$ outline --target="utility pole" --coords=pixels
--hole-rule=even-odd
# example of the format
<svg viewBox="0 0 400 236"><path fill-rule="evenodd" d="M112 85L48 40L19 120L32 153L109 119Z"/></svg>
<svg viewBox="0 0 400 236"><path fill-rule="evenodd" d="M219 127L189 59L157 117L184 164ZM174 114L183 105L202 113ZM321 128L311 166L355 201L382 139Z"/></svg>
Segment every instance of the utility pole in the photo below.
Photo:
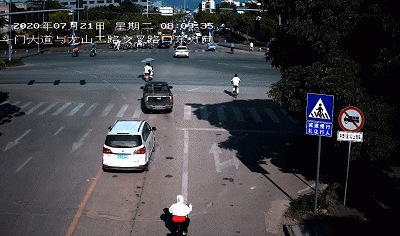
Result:
<svg viewBox="0 0 400 236"><path fill-rule="evenodd" d="M9 61L13 60L12 59L12 27L11 29L12 21L12 17L13 16L9 15L9 23L8 27L9 31ZM9 11L10 13L14 10L12 6L12 0L10 0L9 5Z"/></svg>

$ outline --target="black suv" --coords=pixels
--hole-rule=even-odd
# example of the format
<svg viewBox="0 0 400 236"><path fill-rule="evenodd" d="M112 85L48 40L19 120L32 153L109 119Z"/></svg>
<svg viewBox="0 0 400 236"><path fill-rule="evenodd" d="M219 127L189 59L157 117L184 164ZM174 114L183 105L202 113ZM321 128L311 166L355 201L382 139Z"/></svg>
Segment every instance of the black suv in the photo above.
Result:
<svg viewBox="0 0 400 236"><path fill-rule="evenodd" d="M154 82L149 82L144 85L146 86L142 86L139 88L143 89L143 108L144 112L146 112L150 110L165 110L169 112L172 112L173 108L173 94L170 89L172 88L172 86L168 86L167 82L162 82L152 81Z"/></svg>

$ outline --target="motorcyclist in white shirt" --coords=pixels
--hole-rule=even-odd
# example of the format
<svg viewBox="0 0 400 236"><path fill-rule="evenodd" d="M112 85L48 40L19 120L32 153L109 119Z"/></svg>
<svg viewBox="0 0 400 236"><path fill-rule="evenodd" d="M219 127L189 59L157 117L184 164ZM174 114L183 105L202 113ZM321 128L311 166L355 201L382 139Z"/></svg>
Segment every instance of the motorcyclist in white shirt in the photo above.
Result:
<svg viewBox="0 0 400 236"><path fill-rule="evenodd" d="M152 67L151 67L150 63L146 63L145 67L144 68L144 73L150 73L150 77L152 80L154 72Z"/></svg>
<svg viewBox="0 0 400 236"><path fill-rule="evenodd" d="M190 204L188 205L184 204L184 200L182 195L177 195L177 203L172 204L169 209L169 211L173 216L172 220L173 224L174 233L175 233L177 228L177 224L181 224L184 229L184 235L188 234L187 233L187 229L190 221L188 217L187 216L192 210L192 205Z"/></svg>
<svg viewBox="0 0 400 236"><path fill-rule="evenodd" d="M236 73L235 75L232 79L231 82L233 85L233 87L232 94L235 90L235 86L237 90L236 91L238 95L239 93L239 87L240 79Z"/></svg>

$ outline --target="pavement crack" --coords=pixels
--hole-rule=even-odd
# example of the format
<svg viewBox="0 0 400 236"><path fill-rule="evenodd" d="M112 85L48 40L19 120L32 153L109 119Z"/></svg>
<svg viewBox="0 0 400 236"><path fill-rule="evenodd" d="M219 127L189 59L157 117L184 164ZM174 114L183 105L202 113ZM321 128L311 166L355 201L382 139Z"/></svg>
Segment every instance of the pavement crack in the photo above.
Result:
<svg viewBox="0 0 400 236"><path fill-rule="evenodd" d="M134 227L137 219L136 219L138 215L140 206L143 205L142 198L142 197L144 190L144 186L146 181L146 177L147 177L148 172L147 170L143 179L142 186L137 186L136 189L141 189L140 193L137 193L136 196L140 198L137 201L136 209L134 210L134 214L131 220L132 222L131 229L129 235L132 236L134 235Z"/></svg>

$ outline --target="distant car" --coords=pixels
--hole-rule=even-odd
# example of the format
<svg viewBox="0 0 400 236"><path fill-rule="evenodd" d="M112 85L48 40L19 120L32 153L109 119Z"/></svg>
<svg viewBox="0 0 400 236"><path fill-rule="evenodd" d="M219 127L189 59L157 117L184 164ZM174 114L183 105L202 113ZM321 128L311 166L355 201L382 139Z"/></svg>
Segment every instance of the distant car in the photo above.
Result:
<svg viewBox="0 0 400 236"><path fill-rule="evenodd" d="M146 86L142 86L139 88L143 89L143 109L145 112L153 110L165 110L169 112L172 112L173 108L173 94L170 89L173 87L169 86L167 82L162 82L152 81L154 82L149 82L144 85Z"/></svg>
<svg viewBox="0 0 400 236"><path fill-rule="evenodd" d="M153 151L155 150L155 136L153 132L156 128L150 126L145 120L117 120L111 127L110 125L103 147L103 151L102 167L103 171L112 170L148 170L148 164Z"/></svg>
<svg viewBox="0 0 400 236"><path fill-rule="evenodd" d="M175 52L174 56L177 57L187 57L187 58L189 57L189 53L187 47L185 46L178 46L175 51Z"/></svg>
<svg viewBox="0 0 400 236"><path fill-rule="evenodd" d="M216 51L217 46L216 43L208 43L207 46L207 50L210 51Z"/></svg>

